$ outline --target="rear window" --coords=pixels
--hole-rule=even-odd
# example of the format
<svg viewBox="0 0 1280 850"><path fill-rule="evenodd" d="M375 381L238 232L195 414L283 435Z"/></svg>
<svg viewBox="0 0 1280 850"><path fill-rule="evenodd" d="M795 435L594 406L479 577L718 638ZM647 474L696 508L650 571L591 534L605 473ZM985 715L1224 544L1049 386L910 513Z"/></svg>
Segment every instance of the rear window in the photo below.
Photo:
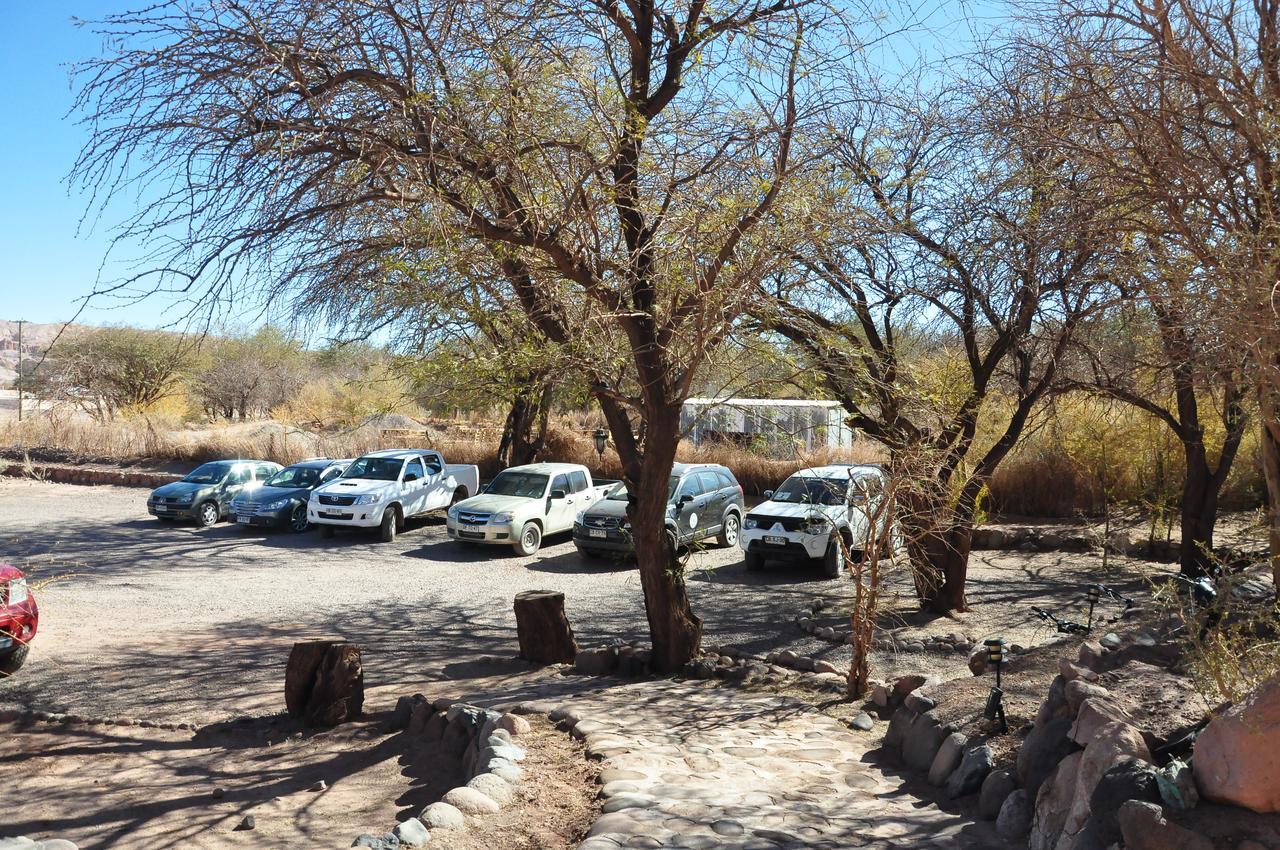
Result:
<svg viewBox="0 0 1280 850"><path fill-rule="evenodd" d="M738 486L736 481L730 473L726 470L716 470L715 474L720 480L721 488L735 488Z"/></svg>
<svg viewBox="0 0 1280 850"><path fill-rule="evenodd" d="M588 489L586 474L582 471L575 471L570 473L571 491L575 493L584 491Z"/></svg>

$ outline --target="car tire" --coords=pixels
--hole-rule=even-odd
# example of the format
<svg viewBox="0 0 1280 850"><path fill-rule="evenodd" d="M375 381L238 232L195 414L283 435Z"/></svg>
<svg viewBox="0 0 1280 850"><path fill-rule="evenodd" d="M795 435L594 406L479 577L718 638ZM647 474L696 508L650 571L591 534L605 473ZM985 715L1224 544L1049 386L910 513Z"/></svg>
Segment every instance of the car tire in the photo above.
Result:
<svg viewBox="0 0 1280 850"><path fill-rule="evenodd" d="M542 537L542 529L534 522L528 522L523 526L519 535L513 542L513 548L518 555L525 556L533 555L539 550Z"/></svg>
<svg viewBox="0 0 1280 850"><path fill-rule="evenodd" d="M289 529L295 533L301 533L307 531L310 526L307 516L307 506L304 504L298 504L294 508L290 515L288 522Z"/></svg>
<svg viewBox="0 0 1280 850"><path fill-rule="evenodd" d="M219 509L217 503L213 501L206 501L197 507L196 520L199 527L210 527L216 524L221 518Z"/></svg>
<svg viewBox="0 0 1280 850"><path fill-rule="evenodd" d="M0 658L0 676L4 676L11 675L16 672L22 667L26 660L29 652L29 645L22 644L6 655Z"/></svg>
<svg viewBox="0 0 1280 850"><path fill-rule="evenodd" d="M821 560L824 575L830 578L837 578L840 574L842 563L841 546L836 537L832 535L829 540L828 546Z"/></svg>
<svg viewBox="0 0 1280 850"><path fill-rule="evenodd" d="M758 553L747 552L744 556L746 570L750 572L757 572L763 570L765 563L765 559L762 554Z"/></svg>
<svg viewBox="0 0 1280 850"><path fill-rule="evenodd" d="M379 532L381 541L387 543L394 542L400 526L399 508L390 505L383 513Z"/></svg>
<svg viewBox="0 0 1280 850"><path fill-rule="evenodd" d="M736 511L731 511L725 515L722 524L721 529L717 537L717 541L720 546L724 548L732 547L737 545L740 537L740 520Z"/></svg>
<svg viewBox="0 0 1280 850"><path fill-rule="evenodd" d="M333 538L335 530L334 526L326 524L322 524L319 526L321 538L326 539Z"/></svg>

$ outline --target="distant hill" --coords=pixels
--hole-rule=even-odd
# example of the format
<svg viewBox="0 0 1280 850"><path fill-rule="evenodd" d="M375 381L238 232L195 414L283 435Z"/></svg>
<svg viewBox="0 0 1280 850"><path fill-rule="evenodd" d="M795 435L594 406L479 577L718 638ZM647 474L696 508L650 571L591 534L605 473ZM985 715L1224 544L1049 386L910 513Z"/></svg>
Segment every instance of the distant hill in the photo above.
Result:
<svg viewBox="0 0 1280 850"><path fill-rule="evenodd" d="M18 325L16 321L0 320L0 387L9 387L15 378L18 359ZM69 326L62 323L34 323L28 322L23 325L23 339L24 357L39 359L64 327L75 328L80 326Z"/></svg>

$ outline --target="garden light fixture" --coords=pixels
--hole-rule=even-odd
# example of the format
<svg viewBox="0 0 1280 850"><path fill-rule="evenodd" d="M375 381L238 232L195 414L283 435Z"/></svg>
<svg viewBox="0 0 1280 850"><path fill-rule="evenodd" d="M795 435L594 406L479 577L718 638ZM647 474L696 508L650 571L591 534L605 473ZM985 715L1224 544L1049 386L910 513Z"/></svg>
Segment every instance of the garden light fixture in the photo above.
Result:
<svg viewBox="0 0 1280 850"><path fill-rule="evenodd" d="M1000 638L994 638L983 641L987 651L987 661L995 667L996 685L991 690L985 707L984 714L987 719L999 719L1002 732L1007 733L1008 727L1006 715L1002 700L1003 692L1001 685L1001 670L1007 656L1007 652L1004 640Z"/></svg>
<svg viewBox="0 0 1280 850"><path fill-rule="evenodd" d="M594 445L599 457L602 459L603 454L607 445L608 440L608 436L604 428L597 428L593 435Z"/></svg>
<svg viewBox="0 0 1280 850"><path fill-rule="evenodd" d="M1087 622L1088 628L1091 630L1094 622L1094 609L1102 594L1102 589L1100 585L1096 584L1091 584L1087 590L1087 595L1089 602L1089 614Z"/></svg>

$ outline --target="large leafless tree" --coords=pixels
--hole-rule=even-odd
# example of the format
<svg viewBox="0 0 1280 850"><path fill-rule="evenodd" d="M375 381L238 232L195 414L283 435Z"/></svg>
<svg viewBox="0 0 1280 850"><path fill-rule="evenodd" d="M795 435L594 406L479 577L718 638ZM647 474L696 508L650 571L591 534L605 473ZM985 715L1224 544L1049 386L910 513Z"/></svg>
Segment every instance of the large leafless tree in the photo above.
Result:
<svg viewBox="0 0 1280 850"><path fill-rule="evenodd" d="M664 532L668 477L678 438L679 412L702 361L723 339L776 260L789 228L761 225L771 213L799 202L793 191L805 163L798 140L825 107L824 63L839 61L852 39L828 6L808 0L736 0L732 2L609 0L409 0L178 0L105 21L109 54L80 68L81 105L92 131L76 172L82 184L109 197L137 187L147 202L123 233L152 247L157 278L132 285L195 288L220 298L246 277L304 291L330 256L367 235L371 217L385 230L389 209L431 245L469 238L491 250L515 302L549 343L575 349L605 416L633 498L629 512L657 668L674 670L698 651L702 625L689 606L682 572Z"/></svg>

